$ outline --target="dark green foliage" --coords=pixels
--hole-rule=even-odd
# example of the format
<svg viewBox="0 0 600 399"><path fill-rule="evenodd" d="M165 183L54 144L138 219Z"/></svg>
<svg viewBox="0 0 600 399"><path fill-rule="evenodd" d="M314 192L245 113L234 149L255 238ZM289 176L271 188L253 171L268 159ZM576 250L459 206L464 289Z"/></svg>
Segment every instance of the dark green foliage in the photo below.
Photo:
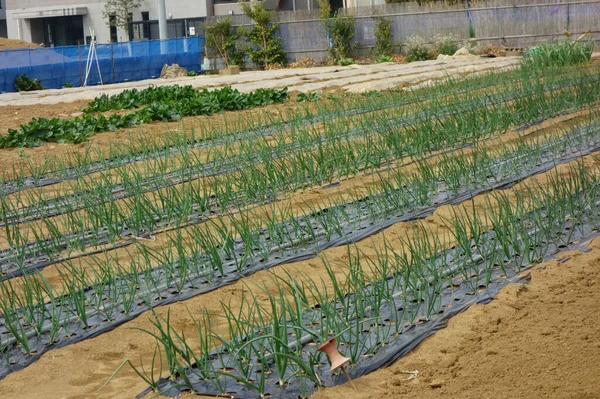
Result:
<svg viewBox="0 0 600 399"><path fill-rule="evenodd" d="M229 65L239 66L240 68L244 67L246 63L247 47L245 43L238 41L229 51ZM240 30L240 38L242 38L242 34Z"/></svg>
<svg viewBox="0 0 600 399"><path fill-rule="evenodd" d="M252 28L246 32L246 36L251 45L248 49L248 53L253 63L262 68L266 68L272 64L287 64L287 56L282 47L283 43L283 39L276 34L280 25L272 22L273 12L264 9L262 2L257 2L253 1L249 3L241 3L242 8L244 13L255 22Z"/></svg>
<svg viewBox="0 0 600 399"><path fill-rule="evenodd" d="M113 131L120 128L124 128L143 123L146 121L141 120L142 115L130 114L125 116L113 115L109 116L111 117L87 115L70 120L55 118L50 119L44 118L34 119L26 124L22 124L19 129L9 129L7 136L0 136L0 148L23 147L29 147L38 146L45 142L63 142L80 143L86 141L94 132L105 131Z"/></svg>
<svg viewBox="0 0 600 399"><path fill-rule="evenodd" d="M128 109L136 108L156 102L161 102L170 103L183 101L197 96L200 92L192 86L183 86L173 85L171 86L149 87L142 90L135 89L125 90L119 94L108 96L104 94L96 98L90 102L84 112L103 112L111 110ZM220 92L219 89L214 92Z"/></svg>
<svg viewBox="0 0 600 399"><path fill-rule="evenodd" d="M337 13L330 19L328 24L329 28L329 32L332 42L332 47L330 47L330 53L333 60L347 59L357 44L353 42L355 23L353 16L341 16Z"/></svg>
<svg viewBox="0 0 600 399"><path fill-rule="evenodd" d="M55 118L49 119L43 118L35 119L17 129L9 129L7 136L0 136L0 148L40 146L43 142L63 142L80 143L85 141L95 132L105 132L156 121L166 122L179 120L185 116L209 115L217 112L239 110L259 106L285 102L288 94L286 88L280 90L272 89L260 89L250 93L242 93L230 87L212 91L205 90L199 91L190 86L164 86L162 87L153 87L143 90L132 89L110 97L103 95L91 102L86 110L88 114L71 120ZM125 115L114 114L107 117L103 115L93 115L89 112L100 112L143 107L139 110Z"/></svg>
<svg viewBox="0 0 600 399"><path fill-rule="evenodd" d="M23 91L27 91L44 90L44 88L41 84L39 79L35 79L33 80L29 78L26 74L22 75L17 75L15 81L15 86L16 90L20 92Z"/></svg>
<svg viewBox="0 0 600 399"><path fill-rule="evenodd" d="M393 39L391 23L387 20L380 16L375 16L376 22L374 33L376 41L374 51L376 56L391 56L394 48L393 43Z"/></svg>
<svg viewBox="0 0 600 399"><path fill-rule="evenodd" d="M226 66L235 65L242 67L244 64L244 52L242 47L237 43L238 39L242 36L242 32L234 27L230 16L218 19L214 24L203 26L205 34L205 39L207 48L214 55L224 59Z"/></svg>

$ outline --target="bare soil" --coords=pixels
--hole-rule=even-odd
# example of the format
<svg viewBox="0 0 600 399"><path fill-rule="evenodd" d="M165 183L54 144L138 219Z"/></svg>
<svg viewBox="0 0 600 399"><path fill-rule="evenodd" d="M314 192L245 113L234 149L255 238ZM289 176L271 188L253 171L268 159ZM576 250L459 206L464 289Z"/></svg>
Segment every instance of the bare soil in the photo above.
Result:
<svg viewBox="0 0 600 399"><path fill-rule="evenodd" d="M37 147L19 150L13 149L0 149L0 172L4 172L6 178L13 178L13 165L17 171L22 169L27 175L29 170L46 164L49 158L68 159L77 154L82 155L91 153L106 157L119 146L126 148L139 145L145 138L149 138L150 142L159 142L174 131L183 130L192 131L201 131L208 128L215 130L229 126L233 126L243 120L261 115L270 115L277 118L291 109L314 109L314 103L297 103L289 102L285 104L279 104L239 111L225 112L208 116L185 117L181 121L165 123L157 122L136 126L129 129L122 129L112 132L97 133L91 136L88 142L77 144L61 144L49 142ZM0 106L0 135L4 135L9 128L16 129L22 124L30 122L34 118L45 117L74 118L87 105L89 101L81 100L71 103L62 103L54 105L32 106Z"/></svg>
<svg viewBox="0 0 600 399"><path fill-rule="evenodd" d="M75 102L54 104L39 106L14 106L8 105L0 106L0 134L5 135L8 129L17 129L22 124L28 123L34 118L53 118L57 117L65 119L71 118L80 114L81 110L87 106L88 102L80 100Z"/></svg>
<svg viewBox="0 0 600 399"><path fill-rule="evenodd" d="M3 50L13 49L30 48L37 48L41 46L38 44L29 43L24 41L12 39L2 38L0 36L0 51Z"/></svg>

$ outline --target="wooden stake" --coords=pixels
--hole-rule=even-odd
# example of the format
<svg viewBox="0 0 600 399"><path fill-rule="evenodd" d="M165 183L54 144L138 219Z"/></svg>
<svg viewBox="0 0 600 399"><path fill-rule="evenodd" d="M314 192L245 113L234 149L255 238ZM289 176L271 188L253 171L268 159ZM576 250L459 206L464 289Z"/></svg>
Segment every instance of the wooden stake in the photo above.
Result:
<svg viewBox="0 0 600 399"><path fill-rule="evenodd" d="M354 383L345 369L345 367L343 366L341 366L342 371L354 389L358 391L358 390Z"/></svg>

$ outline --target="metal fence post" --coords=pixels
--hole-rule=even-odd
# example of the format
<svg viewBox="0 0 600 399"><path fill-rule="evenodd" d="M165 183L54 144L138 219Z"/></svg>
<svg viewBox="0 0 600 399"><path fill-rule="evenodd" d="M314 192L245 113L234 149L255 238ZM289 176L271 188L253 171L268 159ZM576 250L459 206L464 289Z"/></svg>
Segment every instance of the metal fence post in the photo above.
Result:
<svg viewBox="0 0 600 399"><path fill-rule="evenodd" d="M114 44L115 43L111 44L111 52L112 70L112 77L113 83L116 83L115 66L115 59L114 48Z"/></svg>
<svg viewBox="0 0 600 399"><path fill-rule="evenodd" d="M567 3L567 16L566 27L566 31L570 31L570 5L571 4Z"/></svg>

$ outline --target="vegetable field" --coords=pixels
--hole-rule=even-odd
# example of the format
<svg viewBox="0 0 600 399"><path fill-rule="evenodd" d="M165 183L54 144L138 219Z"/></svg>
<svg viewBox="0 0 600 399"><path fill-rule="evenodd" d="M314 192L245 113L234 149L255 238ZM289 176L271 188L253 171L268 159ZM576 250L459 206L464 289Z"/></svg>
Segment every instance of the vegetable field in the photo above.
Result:
<svg viewBox="0 0 600 399"><path fill-rule="evenodd" d="M568 251L585 250L600 228L600 71L592 66L526 61L518 68L445 79L411 90L372 91L363 94L313 93L294 96L285 89L261 89L245 94L229 87L212 91L170 85L95 98L76 118L37 118L0 135L0 146L22 152L25 161L30 146L75 146L105 132L202 115L212 118L202 129L180 129L99 152L90 147L84 152L49 157L42 163L6 164L0 187L0 394L8 396L37 370L40 380L70 381L56 384L56 397L177 397L183 394L248 398L295 398L321 394L348 380L339 370L331 374L327 357L317 348L332 338L350 362L346 369L353 380L391 365L458 314L476 304L487 303L509 284L527 284L527 271ZM53 367L82 377L52 374ZM70 390L78 384L86 388L77 395Z"/></svg>

